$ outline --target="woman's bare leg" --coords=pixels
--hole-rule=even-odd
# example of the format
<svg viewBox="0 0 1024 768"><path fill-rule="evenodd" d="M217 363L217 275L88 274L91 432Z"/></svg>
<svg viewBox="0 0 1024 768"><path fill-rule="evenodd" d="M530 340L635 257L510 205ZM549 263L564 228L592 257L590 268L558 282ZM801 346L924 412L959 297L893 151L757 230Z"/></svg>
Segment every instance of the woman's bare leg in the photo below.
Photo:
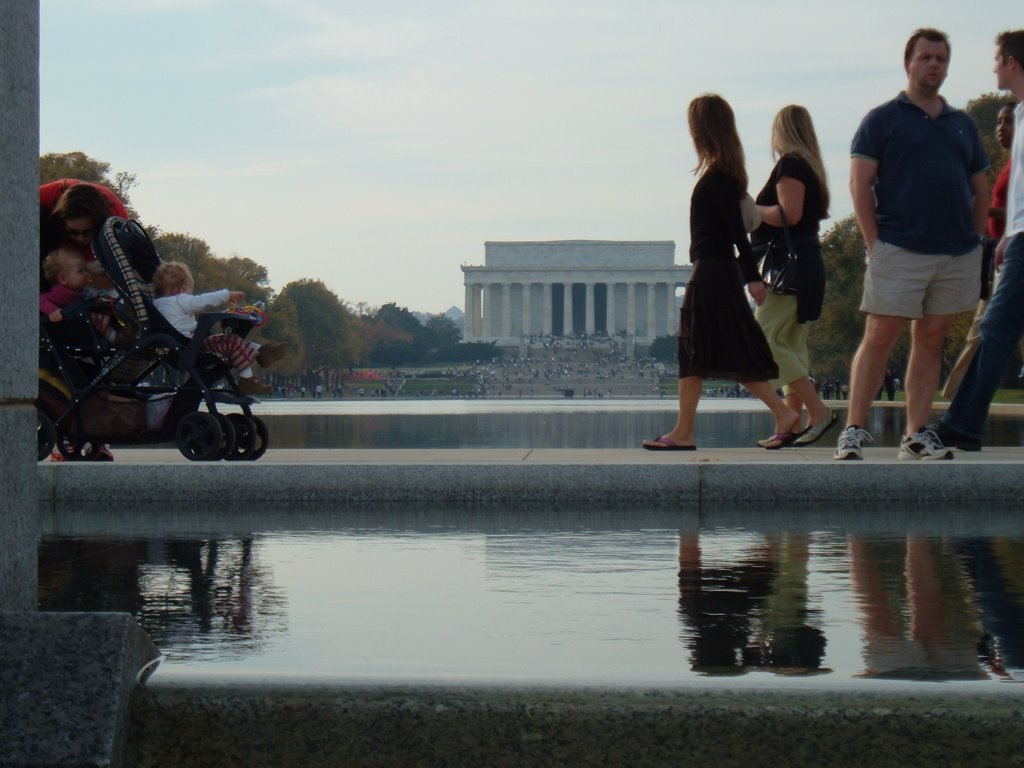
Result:
<svg viewBox="0 0 1024 768"><path fill-rule="evenodd" d="M762 401L771 411L775 419L775 433L780 434L792 432L799 429L800 414L791 409L766 380L757 382L747 382L742 385Z"/></svg>

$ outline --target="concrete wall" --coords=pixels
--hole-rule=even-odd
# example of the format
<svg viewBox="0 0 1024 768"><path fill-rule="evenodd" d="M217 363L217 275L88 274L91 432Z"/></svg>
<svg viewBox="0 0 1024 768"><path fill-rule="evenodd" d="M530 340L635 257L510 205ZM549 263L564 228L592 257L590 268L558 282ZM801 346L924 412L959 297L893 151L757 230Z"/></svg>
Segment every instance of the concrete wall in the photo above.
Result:
<svg viewBox="0 0 1024 768"><path fill-rule="evenodd" d="M36 389L38 321L38 296L39 18L38 0L5 0L0 35L0 170L0 329L0 443L0 611L34 611L36 603L36 512L35 445L31 440L35 430L34 400Z"/></svg>

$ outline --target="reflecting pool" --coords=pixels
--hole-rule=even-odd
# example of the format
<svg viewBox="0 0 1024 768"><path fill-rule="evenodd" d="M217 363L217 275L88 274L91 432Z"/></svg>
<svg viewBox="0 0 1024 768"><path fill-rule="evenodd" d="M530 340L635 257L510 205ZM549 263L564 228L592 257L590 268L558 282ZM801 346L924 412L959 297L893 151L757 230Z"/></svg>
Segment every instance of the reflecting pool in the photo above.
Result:
<svg viewBox="0 0 1024 768"><path fill-rule="evenodd" d="M85 524L44 535L39 545L39 606L41 610L124 610L136 616L166 657L156 674L163 679L230 677L360 681L528 683L648 686L721 685L880 686L892 681L996 686L1024 680L1024 527L1011 516L947 513L912 519L893 514L869 528L823 515L753 527L742 523L744 511L701 520L660 513L435 513L405 512L293 516L244 529L216 525L216 513L183 513L173 525L140 522L136 528Z"/></svg>
<svg viewBox="0 0 1024 768"><path fill-rule="evenodd" d="M677 412L673 398L657 399L555 400L345 400L267 401L254 409L267 424L275 448L636 448L643 439L663 434L672 426ZM695 424L700 445L709 448L750 447L770 432L771 418L764 405L751 398L702 399ZM866 426L878 445L897 445L903 429L904 410L898 407L876 407L871 410ZM1024 446L1024 420L1018 416L991 415L984 443L993 446Z"/></svg>

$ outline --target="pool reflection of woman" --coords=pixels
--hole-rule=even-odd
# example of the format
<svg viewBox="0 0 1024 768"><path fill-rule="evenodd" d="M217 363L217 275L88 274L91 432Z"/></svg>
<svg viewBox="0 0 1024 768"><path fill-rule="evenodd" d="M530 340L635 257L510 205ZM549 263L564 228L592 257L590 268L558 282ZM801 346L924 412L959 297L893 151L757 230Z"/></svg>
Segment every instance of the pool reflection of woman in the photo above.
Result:
<svg viewBox="0 0 1024 768"><path fill-rule="evenodd" d="M691 669L707 675L739 675L753 669L768 669L779 674L815 674L830 671L822 668L826 644L824 632L817 623L818 612L808 605L809 540L807 534L776 534L746 550L741 557L715 561L695 534L680 536L679 563L680 617L689 630L684 636L691 653Z"/></svg>
<svg viewBox="0 0 1024 768"><path fill-rule="evenodd" d="M677 423L670 432L642 444L646 450L695 451L694 421L705 378L726 379L739 382L768 406L775 419L775 435L789 435L797 428L799 417L768 383L779 375L769 345L749 306L744 284L758 305L765 300L766 289L753 257L741 210L741 201L746 194L748 180L743 152L731 107L721 96L710 94L693 99L688 110L689 129L698 158L696 171L700 175L691 197L690 218L691 234L690 257L695 266L684 296L678 343L679 377L679 401Z"/></svg>

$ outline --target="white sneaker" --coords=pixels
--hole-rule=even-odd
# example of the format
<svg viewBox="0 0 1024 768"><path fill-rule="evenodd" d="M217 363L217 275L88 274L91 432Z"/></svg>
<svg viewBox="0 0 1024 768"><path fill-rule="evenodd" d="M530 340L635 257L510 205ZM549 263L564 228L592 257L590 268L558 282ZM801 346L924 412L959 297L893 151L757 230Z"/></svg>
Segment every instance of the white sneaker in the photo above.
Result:
<svg viewBox="0 0 1024 768"><path fill-rule="evenodd" d="M900 459L943 460L953 460L953 449L944 445L942 441L934 430L926 428L911 435L902 437L898 457Z"/></svg>
<svg viewBox="0 0 1024 768"><path fill-rule="evenodd" d="M834 460L862 460L862 443L871 443L873 440L870 434L865 430L856 426L851 426L844 429L839 437L836 451L834 455Z"/></svg>

